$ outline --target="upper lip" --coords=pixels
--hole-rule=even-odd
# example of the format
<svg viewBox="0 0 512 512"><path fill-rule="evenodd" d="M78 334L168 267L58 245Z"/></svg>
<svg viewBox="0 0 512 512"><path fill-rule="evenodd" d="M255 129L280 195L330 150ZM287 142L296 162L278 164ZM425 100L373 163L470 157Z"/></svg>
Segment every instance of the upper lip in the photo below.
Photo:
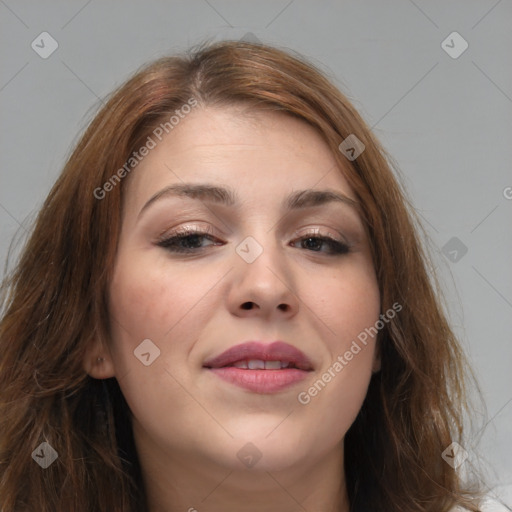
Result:
<svg viewBox="0 0 512 512"><path fill-rule="evenodd" d="M233 346L220 354L209 359L204 362L203 366L209 368L220 368L234 363L240 361L254 360L273 361L279 361L292 363L297 368L309 371L313 369L310 361L304 353L295 347L283 341L277 341L267 344L256 341L249 341Z"/></svg>

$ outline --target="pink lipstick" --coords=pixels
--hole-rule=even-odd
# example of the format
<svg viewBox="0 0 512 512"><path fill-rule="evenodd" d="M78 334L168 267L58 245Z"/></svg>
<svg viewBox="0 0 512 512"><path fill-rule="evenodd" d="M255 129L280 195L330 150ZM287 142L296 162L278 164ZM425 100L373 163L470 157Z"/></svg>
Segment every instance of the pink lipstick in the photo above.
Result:
<svg viewBox="0 0 512 512"><path fill-rule="evenodd" d="M279 391L305 379L309 372L313 370L312 364L305 354L291 345L282 341L278 341L268 344L254 341L250 341L235 346L216 356L205 361L203 366L225 381L258 393L271 393Z"/></svg>

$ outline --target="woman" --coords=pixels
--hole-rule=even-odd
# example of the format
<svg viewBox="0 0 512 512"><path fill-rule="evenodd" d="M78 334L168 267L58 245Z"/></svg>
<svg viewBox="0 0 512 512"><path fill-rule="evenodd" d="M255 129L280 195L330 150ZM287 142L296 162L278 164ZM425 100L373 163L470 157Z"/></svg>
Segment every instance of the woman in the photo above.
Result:
<svg viewBox="0 0 512 512"><path fill-rule="evenodd" d="M417 511L480 510L479 491L459 478L464 462L463 414L467 405L464 383L466 363L431 283L431 270L416 233L413 218L381 146L345 96L307 62L275 48L240 42L224 42L204 47L189 56L163 58L145 67L117 90L89 126L45 202L18 265L4 285L4 314L0 326L1 361L0 366L0 493L3 512L22 511L283 511Z"/></svg>

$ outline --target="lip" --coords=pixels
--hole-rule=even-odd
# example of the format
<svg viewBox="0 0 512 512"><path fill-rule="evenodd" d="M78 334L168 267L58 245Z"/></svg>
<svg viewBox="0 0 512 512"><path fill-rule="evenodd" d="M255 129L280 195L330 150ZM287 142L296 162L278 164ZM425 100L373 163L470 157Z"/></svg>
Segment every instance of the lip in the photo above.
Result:
<svg viewBox="0 0 512 512"><path fill-rule="evenodd" d="M270 393L279 391L305 379L313 368L311 362L303 352L289 344L279 340L269 344L256 341L250 341L232 347L220 354L204 362L203 367L222 379L233 384L258 393ZM235 367L230 365L242 360L286 361L296 366L291 368L262 370L258 369L247 369Z"/></svg>

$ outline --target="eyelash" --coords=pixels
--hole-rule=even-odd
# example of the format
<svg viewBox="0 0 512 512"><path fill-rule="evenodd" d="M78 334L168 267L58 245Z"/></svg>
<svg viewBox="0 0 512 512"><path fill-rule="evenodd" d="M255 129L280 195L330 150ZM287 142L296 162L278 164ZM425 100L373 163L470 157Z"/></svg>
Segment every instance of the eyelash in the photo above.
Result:
<svg viewBox="0 0 512 512"><path fill-rule="evenodd" d="M188 240L192 237L198 237L207 238L214 242L214 238L209 229L204 231L194 228L185 228L170 236L160 238L155 244L171 252L181 254L193 254L205 249L205 247L191 248L184 248L176 245L185 240ZM329 236L321 235L319 237L318 233L308 233L298 239L300 241L315 239L325 243L329 244L331 248L331 252L326 255L330 256L340 256L350 252L350 246ZM320 253L323 251L310 251Z"/></svg>

